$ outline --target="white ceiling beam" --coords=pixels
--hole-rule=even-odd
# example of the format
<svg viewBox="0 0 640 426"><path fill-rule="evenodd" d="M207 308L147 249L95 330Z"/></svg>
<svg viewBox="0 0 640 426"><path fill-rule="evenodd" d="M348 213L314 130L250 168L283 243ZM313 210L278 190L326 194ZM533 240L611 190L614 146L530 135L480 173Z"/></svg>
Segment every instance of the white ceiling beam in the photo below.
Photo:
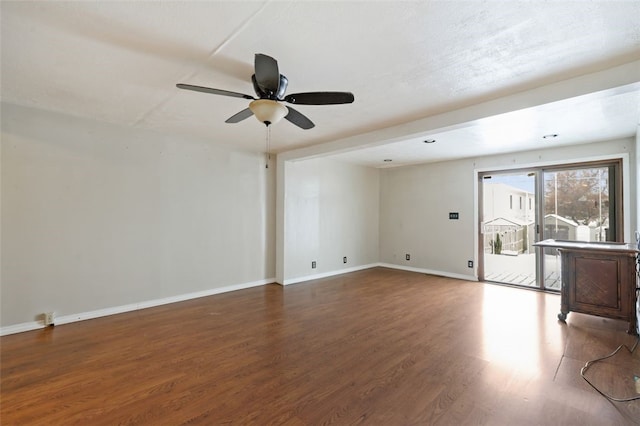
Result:
<svg viewBox="0 0 640 426"><path fill-rule="evenodd" d="M438 133L470 126L474 121L506 113L596 93L602 93L602 96L610 96L635 90L640 90L640 61L635 61L620 66L554 83L467 107L427 117L411 122L326 143L282 152L278 154L284 161L299 160L352 151L367 147L372 147L414 138L427 136L431 133Z"/></svg>

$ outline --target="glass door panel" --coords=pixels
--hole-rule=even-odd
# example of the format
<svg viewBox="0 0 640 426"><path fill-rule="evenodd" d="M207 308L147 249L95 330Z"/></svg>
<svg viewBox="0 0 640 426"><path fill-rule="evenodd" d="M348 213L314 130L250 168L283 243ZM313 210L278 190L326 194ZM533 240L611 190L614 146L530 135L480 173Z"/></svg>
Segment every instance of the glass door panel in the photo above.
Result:
<svg viewBox="0 0 640 426"><path fill-rule="evenodd" d="M615 212L615 192L611 190L615 185L615 180L610 178L616 173L613 165L602 166L585 167L566 169L549 169L543 171L543 187L544 194L542 226L542 239L549 239L593 242L616 241L617 233L617 224ZM561 273L560 264L560 257L556 249L545 248L541 251L543 256L544 288L559 290Z"/></svg>
<svg viewBox="0 0 640 426"><path fill-rule="evenodd" d="M482 175L481 237L482 243L484 280L526 286L537 287L536 260L535 248L531 245L535 242L536 206L536 174L526 171Z"/></svg>

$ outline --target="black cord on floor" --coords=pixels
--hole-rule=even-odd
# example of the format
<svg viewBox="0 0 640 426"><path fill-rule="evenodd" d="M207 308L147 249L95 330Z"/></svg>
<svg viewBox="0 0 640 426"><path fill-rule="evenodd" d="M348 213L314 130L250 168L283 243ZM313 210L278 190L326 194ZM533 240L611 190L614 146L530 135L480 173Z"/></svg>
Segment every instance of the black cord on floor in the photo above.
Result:
<svg viewBox="0 0 640 426"><path fill-rule="evenodd" d="M623 344L621 345L610 354L604 357L587 362L580 372L581 377L595 390L600 394L609 400L615 402L629 402L637 400L640 400L640 395L629 398L617 398L609 395L598 389L585 375L587 371L593 364L611 357L618 353L623 347L632 355L640 341L640 335L631 349L627 346ZM640 283L640 255L636 255L636 273ZM640 287L636 287L636 297L640 291ZM635 382L640 381L640 377L634 377ZM636 323L637 329L640 328L637 321ZM640 238L637 233L636 239ZM639 387L636 382L636 389ZM640 249L640 239L638 246ZM636 319L640 321L640 318Z"/></svg>
<svg viewBox="0 0 640 426"><path fill-rule="evenodd" d="M585 375L588 369L594 364L600 361L610 358L616 354L624 347L629 353L633 354L638 345L640 341L640 336L630 350L628 346L622 344L615 350L610 354L604 357L589 361L585 365L580 372L581 377L594 389L599 393L606 398L611 401L618 402L628 402L636 400L640 400L640 395L634 397L628 398L617 398L609 395L598 389ZM634 380L640 380L638 377Z"/></svg>

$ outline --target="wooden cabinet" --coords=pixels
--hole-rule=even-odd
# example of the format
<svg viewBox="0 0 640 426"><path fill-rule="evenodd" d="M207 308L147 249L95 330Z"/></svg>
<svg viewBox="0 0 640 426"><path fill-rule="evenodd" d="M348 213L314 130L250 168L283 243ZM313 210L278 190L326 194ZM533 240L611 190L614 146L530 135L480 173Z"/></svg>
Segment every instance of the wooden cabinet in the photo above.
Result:
<svg viewBox="0 0 640 426"><path fill-rule="evenodd" d="M638 250L628 244L604 243L587 243L564 241L546 240L536 244L545 247L554 247L560 249L562 273L561 307L558 318L564 322L569 312L577 312L609 318L625 320L629 322L628 334L636 334L636 288L637 284L636 269Z"/></svg>

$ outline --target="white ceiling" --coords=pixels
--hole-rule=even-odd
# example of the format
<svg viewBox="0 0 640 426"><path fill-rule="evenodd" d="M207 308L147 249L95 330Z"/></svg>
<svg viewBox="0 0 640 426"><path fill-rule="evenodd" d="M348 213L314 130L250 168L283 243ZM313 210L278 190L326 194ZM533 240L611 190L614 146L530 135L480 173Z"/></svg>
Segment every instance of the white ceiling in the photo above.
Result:
<svg viewBox="0 0 640 426"><path fill-rule="evenodd" d="M262 52L278 59L280 71L290 79L288 93L325 90L352 91L357 99L352 105L298 106L317 126L304 131L285 121L272 126L272 149L279 152L362 136L466 108L640 61L640 1L548 1L328 2L324 1L202 2L1 2L1 101L124 125L193 137L255 151L264 150L265 127L253 118L231 125L223 121L248 106L246 100L180 90L174 86L178 82L252 94L253 54ZM338 156L343 160L384 168L383 158L391 158L396 165L522 150L545 146L590 142L635 135L640 117L640 84L629 84L574 98L523 108L482 119L458 117L459 125L401 140L393 138L365 149L351 150ZM555 140L541 140L546 133L559 133ZM436 144L423 144L425 138L437 139ZM640 72L630 79L640 83Z"/></svg>

